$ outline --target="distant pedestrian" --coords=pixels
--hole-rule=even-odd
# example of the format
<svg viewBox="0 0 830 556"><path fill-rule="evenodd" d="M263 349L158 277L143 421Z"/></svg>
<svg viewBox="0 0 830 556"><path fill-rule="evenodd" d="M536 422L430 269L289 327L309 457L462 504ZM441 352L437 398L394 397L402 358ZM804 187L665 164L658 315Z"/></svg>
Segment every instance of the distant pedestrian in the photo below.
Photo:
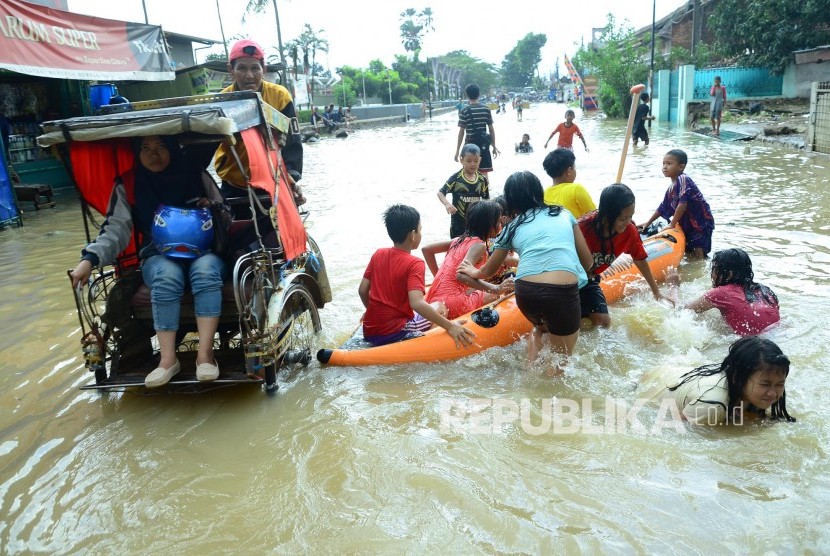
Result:
<svg viewBox="0 0 830 556"><path fill-rule="evenodd" d="M638 142L641 138L646 146L649 144L649 136L644 122L655 119L650 114L650 109L648 103L650 98L649 94L644 92L640 97L641 103L636 110L633 126L634 131L632 136L634 147L638 146Z"/></svg>
<svg viewBox="0 0 830 556"><path fill-rule="evenodd" d="M715 136L719 136L720 127L722 116L722 112L726 102L727 95L725 87L721 85L721 80L720 76L715 76L713 85L710 90L711 101L710 110L710 117L712 128L712 132Z"/></svg>
<svg viewBox="0 0 830 556"><path fill-rule="evenodd" d="M586 153L588 149L586 142L579 128L573 121L575 117L575 112L570 109L565 112L565 122L559 124L551 133L543 148L547 148L548 144L555 134L559 134L557 147L573 151L573 136L576 135L582 140Z"/></svg>
<svg viewBox="0 0 830 556"><path fill-rule="evenodd" d="M469 103L461 109L459 113L457 145L454 160L458 162L462 145L470 143L477 145L481 152L481 159L478 171L485 174L493 170L490 147L492 146L492 157L497 157L500 152L496 146L496 138L491 111L487 106L480 103L479 98L480 90L477 84L469 84L465 90Z"/></svg>

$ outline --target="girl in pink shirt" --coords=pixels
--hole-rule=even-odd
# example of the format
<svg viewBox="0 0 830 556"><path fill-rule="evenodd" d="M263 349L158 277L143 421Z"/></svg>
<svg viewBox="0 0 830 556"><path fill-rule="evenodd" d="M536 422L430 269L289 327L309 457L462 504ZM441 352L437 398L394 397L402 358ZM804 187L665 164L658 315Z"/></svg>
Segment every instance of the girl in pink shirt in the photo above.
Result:
<svg viewBox="0 0 830 556"><path fill-rule="evenodd" d="M719 310L727 324L738 334L742 336L755 335L763 331L780 320L778 299L771 289L754 281L751 259L743 249L733 248L716 252L713 257L711 275L713 288L694 301L686 305L687 308L699 313L715 308ZM676 274L674 280L677 284Z"/></svg>
<svg viewBox="0 0 830 556"><path fill-rule="evenodd" d="M425 261L435 277L425 299L449 319L454 319L498 298L500 294L512 292L512 280L507 280L498 285L472 278L458 272L458 267L464 259L479 268L488 259L487 242L501 231L501 208L498 203L490 201L478 201L469 206L465 233L449 242L434 243L421 248ZM435 254L446 251L447 253L440 267L437 266Z"/></svg>

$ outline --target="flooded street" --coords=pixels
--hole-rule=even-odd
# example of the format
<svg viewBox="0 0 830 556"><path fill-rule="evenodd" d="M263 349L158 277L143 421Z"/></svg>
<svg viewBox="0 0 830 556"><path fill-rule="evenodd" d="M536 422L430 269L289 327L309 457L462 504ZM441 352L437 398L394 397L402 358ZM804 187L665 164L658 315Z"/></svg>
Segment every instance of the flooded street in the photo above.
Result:
<svg viewBox="0 0 830 556"><path fill-rule="evenodd" d="M306 371L280 376L280 392L271 399L255 388L225 389L201 395L156 396L78 390L95 378L83 369L78 322L66 272L76 264L85 239L79 207L72 193L64 192L55 208L24 214L24 228L0 230L0 538L1 553L149 553L376 552L513 553L588 552L629 553L708 552L751 553L830 552L830 387L824 373L830 366L827 329L830 310L830 160L767 144L722 142L655 123L650 147L629 150L623 181L637 194L636 221L649 218L670 182L660 174L663 153L681 147L690 155L687 170L707 198L716 221L712 250L742 246L752 257L756 280L770 286L780 298L782 323L767 334L791 359L786 406L797 422L708 429L653 429L657 408L641 411L643 427L604 427L610 401L630 408L643 373L660 367L684 371L721 360L735 337L714 310L700 316L655 303L647 288L611 307L611 329L583 329L566 377L552 380L525 364L525 342L448 363L356 368L322 368L315 360ZM407 203L422 213L424 243L448 238L449 219L435 192L460 165L452 161L457 135L455 113L403 126L355 131L347 140L327 139L305 146L304 188L311 214L307 225L324 254L335 299L320 312L324 327L320 347L336 347L351 334L363 309L356 291L365 266L376 248L390 245L380 214L390 203ZM565 105L540 104L525 110L523 123L513 113L494 114L499 155L491 179L491 194L498 194L511 171L530 169L548 186L542 166L545 139L563 117ZM499 427L441 426L448 407L475 409L476 400L498 400L485 419L514 402L538 426L546 399L577 401L591 425L536 433L518 418ZM594 198L615 179L625 123L577 114L590 151L575 142L578 177ZM711 286L707 262L683 263L681 299L689 301ZM535 154L513 154L522 133L529 133Z"/></svg>

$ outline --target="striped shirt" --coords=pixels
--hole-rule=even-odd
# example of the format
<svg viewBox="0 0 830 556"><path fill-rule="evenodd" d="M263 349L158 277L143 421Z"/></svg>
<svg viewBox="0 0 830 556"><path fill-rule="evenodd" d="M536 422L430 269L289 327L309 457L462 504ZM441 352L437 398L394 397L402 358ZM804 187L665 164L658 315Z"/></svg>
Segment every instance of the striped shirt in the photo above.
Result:
<svg viewBox="0 0 830 556"><path fill-rule="evenodd" d="M471 137L480 137L486 134L488 130L488 126L493 123L491 110L485 105L478 103L466 105L459 113L459 117L458 126L465 129L468 139Z"/></svg>

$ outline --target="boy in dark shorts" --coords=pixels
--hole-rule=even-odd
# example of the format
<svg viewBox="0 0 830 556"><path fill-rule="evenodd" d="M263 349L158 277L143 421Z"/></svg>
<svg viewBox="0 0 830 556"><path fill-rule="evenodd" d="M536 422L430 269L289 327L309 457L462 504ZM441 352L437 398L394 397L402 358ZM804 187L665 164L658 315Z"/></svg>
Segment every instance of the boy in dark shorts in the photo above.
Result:
<svg viewBox="0 0 830 556"><path fill-rule="evenodd" d="M485 174L493 170L490 148L492 145L492 157L496 157L501 153L496 147L496 138L491 111L487 106L480 103L479 98L480 90L477 84L469 84L465 90L469 103L461 109L459 113L457 146L454 160L459 162L459 153L463 144L471 143L477 145L481 151L481 160L478 171Z"/></svg>
<svg viewBox="0 0 830 556"><path fill-rule="evenodd" d="M640 98L641 102L638 106L636 110L633 126L633 144L636 148L640 139L642 139L645 145L649 145L649 136L644 122L655 119L650 114L650 110L648 103L650 98L649 93L642 93Z"/></svg>
<svg viewBox="0 0 830 556"><path fill-rule="evenodd" d="M385 210L384 219L388 233L394 247L378 249L373 255L361 281L358 292L366 310L363 320L364 339L375 346L391 343L415 337L435 324L445 329L459 348L471 345L475 337L473 332L457 323L446 319L424 300L425 288L425 261L410 254L411 250L417 249L422 238L420 216L415 208L404 205L394 205Z"/></svg>

